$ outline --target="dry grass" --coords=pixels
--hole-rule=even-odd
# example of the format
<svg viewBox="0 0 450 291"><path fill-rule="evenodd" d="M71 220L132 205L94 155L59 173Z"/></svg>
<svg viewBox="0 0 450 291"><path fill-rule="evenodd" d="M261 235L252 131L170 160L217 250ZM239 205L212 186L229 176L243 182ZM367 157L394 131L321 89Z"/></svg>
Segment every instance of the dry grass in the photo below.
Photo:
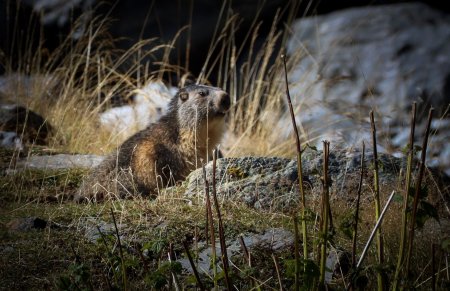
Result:
<svg viewBox="0 0 450 291"><path fill-rule="evenodd" d="M51 138L50 147L64 152L105 154L114 150L124 139L99 129L98 114L111 106L112 100L117 95L127 97L134 90L140 88L150 79L160 80L165 72L177 72L179 80L185 80L189 73L186 68L178 64L168 64L168 57L174 42L166 45L155 45L149 50L142 50L153 45L154 40L142 40L126 52L114 49L114 43L105 32L106 20L94 19L80 40L74 43L69 36L52 55L45 55L41 46L34 55L29 51L21 61L18 74L33 76L34 81L27 85L25 79L19 77L6 94L10 101L22 104L45 117L56 129ZM31 266L27 272L43 278L24 278L24 288L39 286L45 280L44 286L54 287L58 278L39 267L40 261L31 257L35 254L56 254L42 259L46 263L55 263L56 269L50 269L51 264L41 265L58 274L65 271L64 266L76 256L67 251L66 241L72 241L80 255L95 268L97 250L89 246L78 234L76 238L50 230L30 238L25 234L11 235L4 227L10 219L33 215L44 217L51 221L63 222L76 231L82 228L85 217L96 217L110 222L109 211L111 207L117 214L118 223L129 225L129 237L145 237L152 241L163 236L165 241L173 241L180 247L182 240L198 232L201 240L204 234L197 231L205 227L203 201L188 201L175 189L169 189L152 201L139 197L132 200L113 199L101 204L76 205L65 200L66 195L79 185L80 172L62 174L58 173L27 173L1 179L3 192L0 201L7 206L0 211L0 235L11 245L23 240L24 247L18 246L16 250L25 249L30 261L24 263L14 257L15 251L1 263L14 262L7 275L6 286L13 286L10 280L25 264ZM246 38L249 51L235 45L234 33L239 25L239 17L224 9L221 16L226 24L217 29L204 69L197 81L208 84L208 79L213 73L217 74L217 85L229 91L233 99L233 105L228 118L228 128L222 148L228 156L254 155L269 156L294 156L295 148L290 137L280 137L280 133L273 130L273 125L285 112L282 63L277 59L280 54L278 43L286 41L288 30L277 30L276 26L280 13L295 12L296 1L292 1L291 6L285 7L286 11L279 11L261 51L255 49L260 24L254 23ZM239 233L260 231L275 227L294 229L291 216L281 213L258 211L230 201L221 206L228 238L236 238ZM400 209L397 204L389 212L383 227L386 237L386 258L396 258L398 222L400 218ZM368 198L362 204L359 249L367 236L373 223L372 201ZM420 235L418 251L415 255L418 267L426 269L428 265L426 246L429 246L431 237L425 232ZM352 207L351 203L332 201L336 226ZM163 59L154 61L159 65L159 69L148 73L148 65L141 62L146 56L152 55L158 51L163 51ZM335 243L350 249L351 240L338 232ZM319 239L320 235L316 223L312 222L310 238ZM317 199L312 199L308 207L315 213L321 212ZM301 141L308 142L307 130L300 124ZM290 56L288 67L292 67L302 55ZM100 272L92 275L104 284L96 287L107 288ZM391 189L384 189L382 196L383 202ZM48 203L50 197L55 197L59 194L61 199ZM6 61L7 74L14 75L12 70ZM375 262L375 253L369 256L369 264ZM270 286L277 286L276 278L271 278ZM395 259L388 260L388 264L395 265ZM136 282L135 287L142 287L142 283ZM237 58L245 60L237 65ZM159 264L161 258L157 258L155 264ZM434 231L432 224L427 230ZM214 73L210 68L218 68ZM44 244L55 246L50 248Z"/></svg>
<svg viewBox="0 0 450 291"><path fill-rule="evenodd" d="M120 51L114 48L114 40L109 38L106 32L107 20L101 19L93 19L80 39L75 42L70 34L66 39L52 54L46 56L44 47L38 47L35 54L29 50L21 60L18 71L12 71L12 60L5 59L6 75L16 76L6 95L9 101L24 105L45 117L56 129L52 137L50 147L69 152L102 154L110 152L123 141L123 137L113 135L99 127L98 114L111 106L111 99L118 96L125 98L131 95L134 90L140 88L151 79L160 80L167 72L177 72L179 80L185 80L189 73L181 64L168 64L168 57L178 36L189 31L183 28L172 42L165 45L153 45L154 39L142 40L126 51ZM230 156L249 154L258 155L289 155L293 153L289 140L273 130L273 125L285 112L283 95L284 91L281 75L281 63L278 59L280 46L287 38L288 30L277 30L281 13L289 14L287 20L292 20L297 5L294 1L282 11L277 12L270 31L263 45L258 49L255 44L258 36L261 23L254 22L241 46L236 46L235 31L239 28L240 20L238 16L226 9L222 9L221 19L227 19L222 27L217 27L204 68L197 80L201 83L207 83L211 74L217 74L217 85L229 91L233 100L233 106L228 120L229 130L221 148ZM160 68L149 73L149 64L141 61L153 55L154 63ZM81 23L75 23L72 34L77 32ZM299 56L291 56L289 66L294 63ZM155 52L159 52L163 59L155 59ZM31 81L23 76L31 76Z"/></svg>

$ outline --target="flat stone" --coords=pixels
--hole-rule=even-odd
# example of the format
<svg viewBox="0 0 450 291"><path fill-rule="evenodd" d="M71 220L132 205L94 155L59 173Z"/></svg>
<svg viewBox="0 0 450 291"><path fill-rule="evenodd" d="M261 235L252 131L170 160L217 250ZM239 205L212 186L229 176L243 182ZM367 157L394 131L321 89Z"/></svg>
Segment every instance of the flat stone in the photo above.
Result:
<svg viewBox="0 0 450 291"><path fill-rule="evenodd" d="M289 231L279 228L275 228L271 229L268 229L262 233L254 234L247 234L242 237L246 247L249 252L256 248L261 249L265 249L269 252L272 252L286 250L294 244L294 235ZM203 241L198 245L199 249L203 249L198 255L198 260L199 262L197 268L203 272L212 273L211 264L211 247L206 245ZM233 261L238 257L242 258L243 254L241 245L239 239L234 240L230 240L226 242L227 248L227 253L229 260ZM192 273L192 268L187 258L176 260L181 263L182 267ZM218 262L220 261L221 252L220 243L218 240L216 243L216 254Z"/></svg>
<svg viewBox="0 0 450 291"><path fill-rule="evenodd" d="M19 160L17 164L17 169L38 169L55 170L60 169L83 168L89 169L98 165L104 158L104 156L92 155L83 155L61 154L55 154L57 155L36 156L32 156Z"/></svg>

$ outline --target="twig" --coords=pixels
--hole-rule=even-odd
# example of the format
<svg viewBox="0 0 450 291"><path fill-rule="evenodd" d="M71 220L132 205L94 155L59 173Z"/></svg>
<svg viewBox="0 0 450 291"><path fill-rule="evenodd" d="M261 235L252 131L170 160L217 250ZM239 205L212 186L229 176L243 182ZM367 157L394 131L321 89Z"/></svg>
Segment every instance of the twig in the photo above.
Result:
<svg viewBox="0 0 450 291"><path fill-rule="evenodd" d="M366 244L359 260L356 266L356 269L359 269L367 253L369 247L377 231L380 226L383 219L386 211L391 202L392 199L395 193L395 189L389 197L389 198L376 223Z"/></svg>

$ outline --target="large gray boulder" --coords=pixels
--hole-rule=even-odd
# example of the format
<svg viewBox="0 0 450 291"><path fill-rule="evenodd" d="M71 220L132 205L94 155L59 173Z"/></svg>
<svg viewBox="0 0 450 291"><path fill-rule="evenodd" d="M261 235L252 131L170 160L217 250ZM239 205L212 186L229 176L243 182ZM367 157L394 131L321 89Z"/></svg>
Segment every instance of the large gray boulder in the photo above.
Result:
<svg viewBox="0 0 450 291"><path fill-rule="evenodd" d="M297 208L300 201L298 182L297 161L275 157L244 157L240 158L225 158L217 160L216 171L217 194L219 201L230 201L244 203L248 206L260 209L288 212ZM331 199L340 203L352 205L356 197L359 182L361 155L358 151L348 150L336 150L330 153L328 173L331 185L330 189ZM302 171L304 179L305 190L309 207L318 207L322 196L323 156L321 152L313 150L306 150L302 157ZM379 154L379 183L382 196L387 197L393 190L402 191L402 183L406 167L406 160L398 158L385 154ZM445 217L450 217L448 185L449 181L448 177L427 171L424 183L428 185L429 194L428 200L437 207ZM199 198L204 199L205 195L202 169L197 169L188 176L186 184L185 196L191 199ZM370 204L373 198L374 184L372 160L374 155L367 152L364 180L362 191L362 199ZM207 178L211 189L212 181L212 162L206 165ZM413 172L417 173L417 162Z"/></svg>
<svg viewBox="0 0 450 291"><path fill-rule="evenodd" d="M294 104L302 106L297 120L307 130L309 139L319 141L326 139L336 142L342 142L348 145L360 144L361 140L370 141L369 110L374 109L380 135L379 139L381 150L392 153L399 153L401 148L407 144L410 109L413 101L418 103L420 125L417 130L417 139L421 140L428 108L430 105L436 108L435 120L439 119L449 105L450 95L450 16L420 3L405 3L401 4L348 9L316 17L310 17L299 20L292 26L292 34L287 46L287 51L293 64L289 77L291 92ZM434 123L433 128L439 132L433 136L429 151L429 162L433 165L440 165L450 173L450 149L448 142L450 135L450 121L447 114L443 119ZM279 127L286 136L291 133L290 118L287 113L279 122Z"/></svg>

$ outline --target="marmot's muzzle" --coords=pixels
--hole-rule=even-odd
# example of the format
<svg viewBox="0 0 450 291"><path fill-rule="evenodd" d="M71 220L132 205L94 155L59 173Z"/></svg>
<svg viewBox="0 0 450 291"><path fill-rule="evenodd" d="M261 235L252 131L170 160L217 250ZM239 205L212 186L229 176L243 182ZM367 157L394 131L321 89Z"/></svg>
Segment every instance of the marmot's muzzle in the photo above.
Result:
<svg viewBox="0 0 450 291"><path fill-rule="evenodd" d="M230 97L227 92L223 91L221 91L216 93L217 96L216 97L215 103L217 110L218 113L220 113L224 114L229 110L231 103Z"/></svg>

